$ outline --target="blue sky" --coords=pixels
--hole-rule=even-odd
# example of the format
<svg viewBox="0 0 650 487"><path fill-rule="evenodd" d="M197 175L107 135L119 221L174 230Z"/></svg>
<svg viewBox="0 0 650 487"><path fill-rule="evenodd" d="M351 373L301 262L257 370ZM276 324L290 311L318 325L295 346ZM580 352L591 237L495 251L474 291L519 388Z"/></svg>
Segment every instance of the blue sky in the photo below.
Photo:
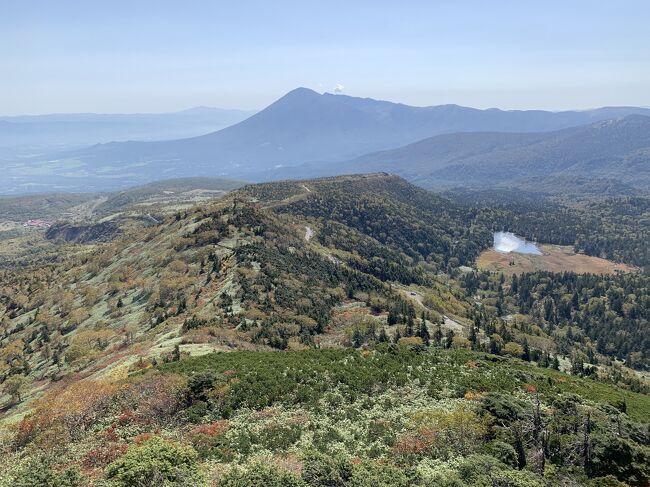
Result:
<svg viewBox="0 0 650 487"><path fill-rule="evenodd" d="M614 105L650 105L650 0L601 0L367 1L275 1L57 0L0 0L0 114L67 112L165 112L201 105L251 109L261 108L291 89L301 85L320 91L331 91L339 83L347 94L424 105L452 103L480 107L562 109Z"/></svg>

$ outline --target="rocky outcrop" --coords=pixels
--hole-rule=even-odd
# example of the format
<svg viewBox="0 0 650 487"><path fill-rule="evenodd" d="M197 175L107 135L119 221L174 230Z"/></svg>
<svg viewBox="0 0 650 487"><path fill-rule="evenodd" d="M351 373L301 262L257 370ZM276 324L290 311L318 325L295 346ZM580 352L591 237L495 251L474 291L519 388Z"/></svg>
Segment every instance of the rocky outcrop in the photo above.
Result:
<svg viewBox="0 0 650 487"><path fill-rule="evenodd" d="M53 240L63 240L68 242L85 243L96 241L107 241L112 239L121 232L118 224L112 221L99 223L82 225L74 225L67 223L58 223L49 228L46 234L46 238Z"/></svg>

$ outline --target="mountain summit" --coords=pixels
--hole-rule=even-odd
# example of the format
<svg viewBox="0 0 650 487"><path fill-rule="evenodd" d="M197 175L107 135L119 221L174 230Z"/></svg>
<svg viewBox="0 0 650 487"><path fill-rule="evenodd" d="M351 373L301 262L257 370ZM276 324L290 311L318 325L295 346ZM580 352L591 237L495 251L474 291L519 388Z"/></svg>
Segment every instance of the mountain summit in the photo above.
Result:
<svg viewBox="0 0 650 487"><path fill-rule="evenodd" d="M560 112L483 110L452 105L417 107L377 100L325 93L321 94L306 88L296 88L261 111L243 121L218 131L197 137L167 141L108 143L70 152L54 154L48 159L82 166L85 179L83 189L113 189L149 182L161 177L223 176L257 180L264 171L312 162L343 161L373 152L397 148L431 136L453 133L485 131L510 132L539 132L562 129L631 113L650 114L650 110L635 108L612 108L589 111ZM49 174L36 182L32 175L26 183L53 184L69 187L79 181L66 175Z"/></svg>

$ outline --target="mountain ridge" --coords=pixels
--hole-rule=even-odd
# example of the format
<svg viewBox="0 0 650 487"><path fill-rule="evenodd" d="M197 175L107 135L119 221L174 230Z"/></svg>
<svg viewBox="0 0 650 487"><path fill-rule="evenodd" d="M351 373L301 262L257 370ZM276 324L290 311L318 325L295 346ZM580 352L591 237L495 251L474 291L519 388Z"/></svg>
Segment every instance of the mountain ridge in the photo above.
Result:
<svg viewBox="0 0 650 487"><path fill-rule="evenodd" d="M426 188L444 188L467 185L481 186L498 184L517 186L532 178L574 177L609 178L645 191L650 190L650 117L639 115L629 115L623 118L598 122L588 125L573 127L551 132L530 133L479 132L444 134L430 137L396 149L367 154L343 163L318 164L291 169L296 176L326 174L370 172L377 171L394 172Z"/></svg>
<svg viewBox="0 0 650 487"><path fill-rule="evenodd" d="M310 162L344 161L380 150L390 150L438 134L487 130L509 132L545 131L579 125L612 116L625 108L601 109L593 111L569 112L480 110L452 105L416 107L368 98L360 98L337 94L321 94L306 88L299 88L289 92L261 111L240 122L218 131L191 138L152 142L112 142L74 151L54 154L48 160L83 168L84 177L90 178L97 189L118 189L127 184L140 184L152 181L163 171L166 177L191 176L216 176L254 180L259 174L283 167L293 167ZM64 176L61 182L74 183L74 178ZM46 164L42 157L29 163ZM629 110L650 114L650 110L634 109ZM66 173L55 169L55 177ZM317 174L302 174L307 178Z"/></svg>

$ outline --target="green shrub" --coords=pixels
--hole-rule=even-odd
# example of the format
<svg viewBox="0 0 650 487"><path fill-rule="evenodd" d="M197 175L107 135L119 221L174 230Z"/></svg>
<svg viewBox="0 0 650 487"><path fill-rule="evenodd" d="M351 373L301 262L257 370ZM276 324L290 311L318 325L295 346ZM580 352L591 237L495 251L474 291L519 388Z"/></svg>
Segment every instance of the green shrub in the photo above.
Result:
<svg viewBox="0 0 650 487"><path fill-rule="evenodd" d="M438 473L433 477L429 479L422 484L425 487L467 487L467 485L459 478L455 472L447 472L443 473Z"/></svg>
<svg viewBox="0 0 650 487"><path fill-rule="evenodd" d="M496 392L490 392L483 400L482 405L483 409L499 420L509 421L507 422L513 421L527 414L526 406L521 400L514 398L510 395L503 394Z"/></svg>
<svg viewBox="0 0 650 487"><path fill-rule="evenodd" d="M193 423L198 423L205 417L208 412L208 404L203 401L199 400L195 402L183 412L184 417L188 422Z"/></svg>
<svg viewBox="0 0 650 487"><path fill-rule="evenodd" d="M224 444L226 447L234 452L244 456L248 455L252 451L253 443L250 431L244 429L240 429L227 437Z"/></svg>
<svg viewBox="0 0 650 487"><path fill-rule="evenodd" d="M510 487L543 487L544 484L531 472L511 469L493 457L485 455L471 455L464 460L458 469L460 478L469 485L480 487L507 486Z"/></svg>
<svg viewBox="0 0 650 487"><path fill-rule="evenodd" d="M531 472L525 470L506 469L494 471L485 478L479 477L474 485L479 486L492 487L496 485L501 486L501 485L511 487L544 487L544 483Z"/></svg>
<svg viewBox="0 0 650 487"><path fill-rule="evenodd" d="M175 445L166 441L161 438L155 437L136 447L129 449L126 454L116 460L107 467L107 477L112 480L115 485L127 487L155 485L198 485L199 479L196 469L196 463L198 456L195 450L190 447Z"/></svg>
<svg viewBox="0 0 650 487"><path fill-rule="evenodd" d="M255 442L270 450L285 450L298 441L302 434L302 428L300 425L290 424L285 425L279 424L271 424L262 430L255 438Z"/></svg>
<svg viewBox="0 0 650 487"><path fill-rule="evenodd" d="M408 487L412 485L409 479L403 470L395 466L388 464L382 464L371 461L366 461L354 466L350 480L346 483L346 487Z"/></svg>
<svg viewBox="0 0 650 487"><path fill-rule="evenodd" d="M207 371L190 376L188 380L188 393L191 401L195 401L199 400L205 402L208 400L207 396L207 392L215 386L218 382L222 380L221 376L211 371Z"/></svg>
<svg viewBox="0 0 650 487"><path fill-rule="evenodd" d="M73 467L66 470L62 473L58 475L58 482L57 487L81 487L86 485L86 479L77 467Z"/></svg>
<svg viewBox="0 0 650 487"><path fill-rule="evenodd" d="M273 467L266 466L261 465L252 465L245 469L239 468L235 468L223 477L219 484L219 487L307 487L307 484L298 476L290 472Z"/></svg>
<svg viewBox="0 0 650 487"><path fill-rule="evenodd" d="M304 456L303 460L302 479L311 486L318 487L345 487L347 482L352 474L352 468L350 464L346 459L339 456L331 456L316 452L311 452Z"/></svg>
<svg viewBox="0 0 650 487"><path fill-rule="evenodd" d="M80 487L85 485L84 477L77 468L71 468L61 473L57 473L51 468L50 461L46 459L34 459L26 464L18 473L13 480L12 486L17 487Z"/></svg>
<svg viewBox="0 0 650 487"><path fill-rule="evenodd" d="M486 453L508 466L516 468L518 465L518 457L515 448L510 444L500 441L495 440L486 445Z"/></svg>
<svg viewBox="0 0 650 487"><path fill-rule="evenodd" d="M13 485L17 487L58 487L56 476L50 466L46 463L42 463L38 461L31 461L17 474Z"/></svg>
<svg viewBox="0 0 650 487"><path fill-rule="evenodd" d="M589 482L590 487L627 487L628 484L621 482L612 475L608 475L604 477L599 477L592 479L590 483Z"/></svg>
<svg viewBox="0 0 650 487"><path fill-rule="evenodd" d="M374 441L380 441L388 446L393 446L397 439L397 435L392 425L388 422L380 420L375 420L369 424L367 432L367 441L371 442Z"/></svg>
<svg viewBox="0 0 650 487"><path fill-rule="evenodd" d="M620 480L633 485L644 485L650 482L650 447L643 445L639 445L624 438L616 437L612 435L594 434L592 438L592 458L586 469L588 475L594 477L613 475Z"/></svg>
<svg viewBox="0 0 650 487"><path fill-rule="evenodd" d="M313 439L313 443L314 447L321 451L328 451L332 444L338 442L343 441L343 437L338 430L330 426L329 426L324 429L320 429L314 432Z"/></svg>
<svg viewBox="0 0 650 487"><path fill-rule="evenodd" d="M493 470L504 468L504 465L496 459L490 456L484 455L471 455L464 460L458 469L459 475L463 481L468 482L484 474L488 474Z"/></svg>

